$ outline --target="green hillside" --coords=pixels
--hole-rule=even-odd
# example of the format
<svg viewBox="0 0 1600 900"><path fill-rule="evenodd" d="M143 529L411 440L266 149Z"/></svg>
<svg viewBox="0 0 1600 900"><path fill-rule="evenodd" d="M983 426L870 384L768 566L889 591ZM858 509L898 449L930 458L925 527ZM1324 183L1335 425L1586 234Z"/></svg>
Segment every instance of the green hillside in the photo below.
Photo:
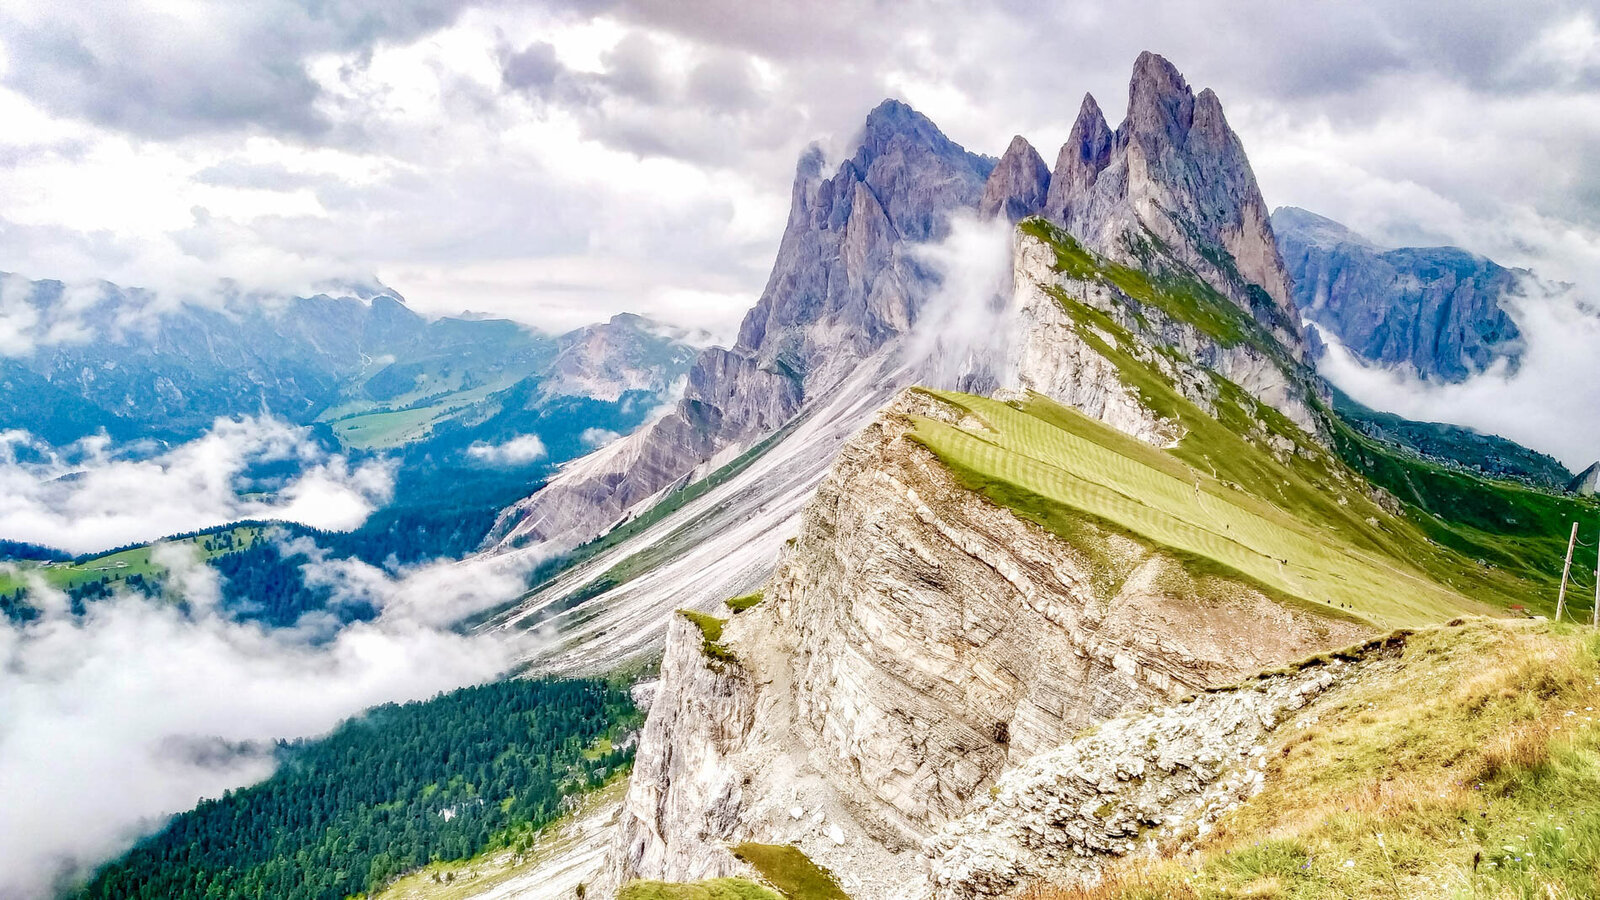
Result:
<svg viewBox="0 0 1600 900"><path fill-rule="evenodd" d="M1084 341L1117 368L1119 378L1150 411L1181 426L1183 436L1173 448L1157 449L1038 396L1012 405L964 395L936 394L985 423L985 429L961 429L919 420L914 435L973 488L1068 537L1071 520L1087 518L1177 552L1201 567L1218 566L1278 595L1350 613L1382 626L1438 621L1460 610L1516 609L1552 613L1571 522L1600 527L1600 507L1591 501L1479 474L1373 438L1345 421L1322 395L1313 373L1300 365L1243 311L1196 279L1150 275L1103 260L1045 221L1024 221L1020 230L1052 247L1063 284L1049 289ZM1234 384L1212 372L1213 409L1200 409L1165 374L1187 359L1147 334L1158 319L1186 323L1223 347L1247 344L1265 352L1305 391L1304 399L1322 420L1323 437L1311 435ZM1568 611L1587 619L1592 603L1595 560L1576 558ZM1123 306L1117 318L1090 302L1090 285L1101 300L1108 291Z"/></svg>

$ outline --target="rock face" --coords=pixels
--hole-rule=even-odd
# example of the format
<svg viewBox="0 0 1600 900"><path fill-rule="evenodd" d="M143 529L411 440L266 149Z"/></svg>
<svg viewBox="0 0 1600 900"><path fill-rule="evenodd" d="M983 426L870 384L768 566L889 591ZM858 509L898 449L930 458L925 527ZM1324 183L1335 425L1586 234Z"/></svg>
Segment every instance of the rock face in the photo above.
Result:
<svg viewBox="0 0 1600 900"><path fill-rule="evenodd" d="M1219 815L1258 792L1264 780L1266 740L1291 717L1324 694L1384 664L1381 648L1357 662L1335 661L1292 674L1269 676L1231 691L1203 694L1178 704L1121 716L1006 773L980 808L944 828L925 844L936 898L947 900L1009 896L1038 879L1061 885L1095 884L1106 860L1175 845L1207 830Z"/></svg>
<svg viewBox="0 0 1600 900"><path fill-rule="evenodd" d="M599 534L622 514L699 469L719 453L740 450L793 419L803 405L826 394L881 348L910 329L935 280L912 251L913 245L944 237L952 211L977 207L994 161L965 151L909 106L891 99L868 115L858 149L831 177L823 178L821 152L814 148L801 157L793 189L790 215L767 288L743 321L735 347L705 351L692 366L682 402L658 423L563 472L540 492L506 510L490 538L504 547L536 541L570 546Z"/></svg>
<svg viewBox="0 0 1600 900"><path fill-rule="evenodd" d="M1567 486L1567 492L1581 496L1594 496L1600 489L1600 462L1595 462L1586 468L1573 479Z"/></svg>
<svg viewBox="0 0 1600 900"><path fill-rule="evenodd" d="M1067 544L963 488L930 453L906 437L914 415L951 419L959 413L926 394L909 391L845 448L804 513L798 537L785 552L759 606L732 618L723 634L736 663L706 659L696 633L675 624L608 880L729 874L739 867L721 847L743 839L795 844L843 877L847 891L861 900L915 894L921 841L967 813L1007 767L1057 746L1082 729L1128 709L1173 701L1193 689L1236 681L1251 671L1355 638L1363 629L1284 607L1247 588L1227 610L1205 608L1160 588L1171 557L1120 534L1095 533L1095 552ZM691 711L716 721L693 721Z"/></svg>
<svg viewBox="0 0 1600 900"><path fill-rule="evenodd" d="M1274 240L1267 210L1238 136L1227 126L1218 97L1207 88L1196 96L1178 71L1163 57L1147 52L1138 57L1130 84L1127 118L1111 133L1094 98L1086 97L1068 142L1059 154L1045 208L1046 215L1062 225L1088 247L1111 258L1140 268L1194 273L1250 312L1293 352L1300 352L1301 338L1288 278Z"/></svg>
<svg viewBox="0 0 1600 900"><path fill-rule="evenodd" d="M1072 299L1107 316L1135 339L1124 349L1160 371L1185 398L1203 410L1213 412L1217 387L1209 372L1227 379L1284 415L1309 434L1319 435L1324 427L1307 400L1314 387L1301 368L1246 341L1227 344L1153 306L1143 305L1103 278L1083 278L1055 269L1055 251L1040 239L1019 231L1013 253L1013 335L1009 342L1008 366L1000 380L1002 387L1016 391L1037 391L1156 446L1166 446L1182 438L1182 427L1155 414L1121 378L1116 366L1087 341L1084 330L1064 311L1058 295Z"/></svg>
<svg viewBox="0 0 1600 900"><path fill-rule="evenodd" d="M1037 152L1022 136L1016 135L988 179L977 210L981 218L993 218L1003 216L1013 223L1040 212L1044 207L1051 180L1051 172Z"/></svg>
<svg viewBox="0 0 1600 900"><path fill-rule="evenodd" d="M1338 339L1348 350L1369 363L1406 368L1423 378L1459 382L1502 360L1513 370L1521 358L1521 334L1501 304L1506 297L1519 293L1530 276L1526 271L1508 269L1453 247L1382 249L1338 223L1298 208L1286 207L1273 212L1272 223L1295 287L1295 298L1301 314Z"/></svg>

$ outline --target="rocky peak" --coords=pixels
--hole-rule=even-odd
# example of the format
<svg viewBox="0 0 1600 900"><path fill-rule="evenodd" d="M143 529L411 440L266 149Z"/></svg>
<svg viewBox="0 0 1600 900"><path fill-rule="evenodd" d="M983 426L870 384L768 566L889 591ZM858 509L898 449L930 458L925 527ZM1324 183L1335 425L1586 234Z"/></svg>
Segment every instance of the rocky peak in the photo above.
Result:
<svg viewBox="0 0 1600 900"><path fill-rule="evenodd" d="M766 289L743 321L734 348L703 350L691 367L683 399L670 415L569 467L542 490L505 511L491 538L514 545L531 540L566 546L588 540L622 516L713 459L751 445L801 414L805 404L824 403L871 358L910 330L937 280L912 247L947 235L952 212L976 209L996 160L965 151L925 117L900 101L888 100L868 114L856 150L827 178L821 150L809 147L798 161L790 213Z"/></svg>
<svg viewBox="0 0 1600 900"><path fill-rule="evenodd" d="M1051 176L1050 170L1033 146L1020 135L1016 135L1013 139L988 179L978 210L980 217L991 218L1003 215L1012 223L1043 210L1049 189Z"/></svg>
<svg viewBox="0 0 1600 900"><path fill-rule="evenodd" d="M1057 221L1065 222L1071 213L1069 207L1073 198L1083 197L1098 175L1109 164L1114 137L1099 106L1092 95L1085 94L1069 138L1059 151L1045 208L1047 216Z"/></svg>
<svg viewBox="0 0 1600 900"><path fill-rule="evenodd" d="M1227 124L1219 99L1208 89L1196 96L1177 68L1160 56L1146 51L1136 61L1129 86L1128 115L1113 135L1109 135L1093 99L1086 99L1070 140L1060 153L1047 208L1048 215L1094 251L1132 265L1196 275L1246 309L1297 353L1302 340L1285 271L1268 220L1268 212L1238 137Z"/></svg>
<svg viewBox="0 0 1600 900"><path fill-rule="evenodd" d="M1136 60L1129 86L1128 113L1123 127L1128 139L1146 139L1181 145L1187 135L1195 116L1195 98L1187 82L1174 66L1162 56L1145 51Z"/></svg>

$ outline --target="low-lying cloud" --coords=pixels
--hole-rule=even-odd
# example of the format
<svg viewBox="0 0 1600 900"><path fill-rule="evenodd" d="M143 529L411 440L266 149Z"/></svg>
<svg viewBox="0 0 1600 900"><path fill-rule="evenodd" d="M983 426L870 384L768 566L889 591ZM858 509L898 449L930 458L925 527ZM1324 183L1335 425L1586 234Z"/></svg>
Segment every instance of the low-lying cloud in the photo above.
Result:
<svg viewBox="0 0 1600 900"><path fill-rule="evenodd" d="M929 367L922 379L936 385L987 390L1001 377L1013 324L1010 311L1013 227L1005 219L981 220L970 215L951 218L949 235L937 243L916 246L913 252L940 275L940 285L923 307L909 339L907 357L913 364Z"/></svg>
<svg viewBox="0 0 1600 900"><path fill-rule="evenodd" d="M1564 291L1546 290L1532 296L1507 298L1507 309L1523 333L1526 347L1520 367L1512 373L1501 363L1459 385L1423 382L1411 374L1366 365L1324 332L1329 349L1318 365L1322 374L1361 403L1418 420L1456 423L1503 436L1556 457L1570 468L1579 469L1600 458L1600 421L1594 414L1600 407L1600 360L1593 351L1600 343L1600 317Z"/></svg>
<svg viewBox="0 0 1600 900"><path fill-rule="evenodd" d="M467 454L474 459L492 465L508 466L523 465L544 458L547 454L546 447L536 434L524 434L498 444L492 444L485 442L476 442L468 448Z"/></svg>
<svg viewBox="0 0 1600 900"><path fill-rule="evenodd" d="M233 620L219 610L219 576L183 545L162 545L155 561L169 569L168 588L188 602L181 604L126 594L90 604L82 616L71 615L66 597L37 583L31 596L43 609L38 619L0 625L0 799L0 897L38 897L128 849L138 838L159 829L168 815L271 775L273 741L319 735L352 714L379 703L420 698L496 677L511 665L512 649L498 637L459 635L447 623L515 596L521 588L526 566L502 560L434 564L397 576L352 561L331 561L307 546L306 578L379 608L378 617L328 634L325 628L272 629Z"/></svg>
<svg viewBox="0 0 1600 900"><path fill-rule="evenodd" d="M245 519L272 519L296 522L325 530L347 530L360 525L375 508L388 500L394 483L390 466L375 461L353 466L346 457L329 453L310 441L306 431L275 419L247 417L235 420L218 419L210 431L198 439L146 458L129 458L104 438L90 438L58 451L38 443L21 431L0 432L0 536L53 546L73 552L89 552ZM296 472L280 484L250 484L247 475L253 466L290 463Z"/></svg>

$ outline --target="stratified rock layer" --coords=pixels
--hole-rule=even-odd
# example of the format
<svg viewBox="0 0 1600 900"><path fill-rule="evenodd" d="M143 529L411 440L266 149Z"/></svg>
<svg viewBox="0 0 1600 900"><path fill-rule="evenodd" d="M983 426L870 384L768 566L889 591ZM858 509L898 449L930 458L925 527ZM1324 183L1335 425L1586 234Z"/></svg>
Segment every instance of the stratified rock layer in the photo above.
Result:
<svg viewBox="0 0 1600 900"><path fill-rule="evenodd" d="M847 446L817 491L759 606L731 618L723 637L737 663L704 658L696 633L674 626L661 690L651 714L607 885L631 878L725 874L739 870L725 845L744 839L796 844L841 875L853 897L866 900L922 889L908 881L924 839L967 812L1002 771L1121 711L1172 701L1197 688L1236 681L1252 671L1353 639L1363 629L1281 606L1244 585L1224 609L1165 593L1162 573L1178 561L1132 539L1091 526L1071 545L963 488L933 455L906 437L916 415L949 419L960 414L926 394L909 392ZM695 722L690 711L718 722Z"/></svg>

